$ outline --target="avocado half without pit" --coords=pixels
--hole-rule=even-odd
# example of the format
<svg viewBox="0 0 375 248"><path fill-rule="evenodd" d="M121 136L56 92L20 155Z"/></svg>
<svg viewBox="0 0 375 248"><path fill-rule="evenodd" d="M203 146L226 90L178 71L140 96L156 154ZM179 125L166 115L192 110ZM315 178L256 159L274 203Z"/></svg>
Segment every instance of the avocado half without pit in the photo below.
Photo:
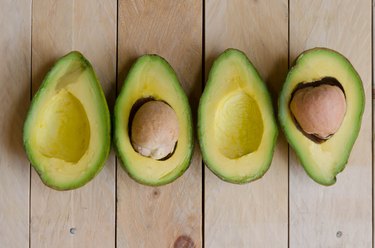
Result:
<svg viewBox="0 0 375 248"><path fill-rule="evenodd" d="M137 60L131 68L116 101L114 113L114 140L118 155L126 172L135 180L140 183L153 186L162 185L172 182L184 173L188 167L192 157L194 144L191 111L187 97L177 78L176 74L166 60L156 55L144 55Z"/></svg>
<svg viewBox="0 0 375 248"><path fill-rule="evenodd" d="M333 185L336 181L336 175L344 169L355 141L359 133L364 107L364 90L360 77L348 60L336 51L324 48L316 48L304 52L297 59L294 66L290 70L279 97L279 121L289 143L293 148L305 170L312 179L323 185Z"/></svg>
<svg viewBox="0 0 375 248"><path fill-rule="evenodd" d="M254 67L243 52L235 49L227 49L215 61L210 71L206 85L199 104L198 117L198 137L204 161L208 168L220 178L231 183L246 183L262 177L268 169L271 163L278 132L270 95L265 85Z"/></svg>
<svg viewBox="0 0 375 248"><path fill-rule="evenodd" d="M67 190L77 188L85 184L93 178L102 168L110 150L110 117L106 101L100 84L90 63L78 52L71 52L57 61L53 67L46 76L42 84L33 98L24 126L23 142L26 152L31 163L44 183L52 188L60 190Z"/></svg>

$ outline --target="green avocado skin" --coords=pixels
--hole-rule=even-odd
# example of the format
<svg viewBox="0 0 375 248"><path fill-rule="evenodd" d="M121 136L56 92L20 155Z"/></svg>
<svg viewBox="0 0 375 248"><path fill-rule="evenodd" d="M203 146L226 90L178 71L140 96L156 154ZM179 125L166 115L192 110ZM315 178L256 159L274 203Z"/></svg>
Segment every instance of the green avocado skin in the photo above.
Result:
<svg viewBox="0 0 375 248"><path fill-rule="evenodd" d="M283 131L290 146L292 147L305 171L309 176L312 179L317 183L324 186L330 186L336 183L336 175L343 171L348 161L352 149L360 131L365 104L365 95L362 81L358 73L348 59L338 52L328 48L316 47L303 52L297 57L289 71L288 75L280 93L278 103L279 107L278 116L281 128ZM355 84L358 90L358 97L360 101L358 108L357 117L353 122L350 130L351 136L346 142L346 144L337 144L341 146L345 146L347 151L345 154L341 154L340 159L334 166L333 174L328 179L318 176L317 169L311 166L311 161L306 157L304 149L300 147L300 144L290 135L289 130L291 128L297 128L295 127L290 127L286 121L285 113L290 110L284 109L284 99L292 93L288 91L287 87L290 82L290 79L295 72L297 66L304 62L300 61L306 60L306 56L319 56L319 54L328 54L340 61L343 66L349 70L353 77L353 84Z"/></svg>
<svg viewBox="0 0 375 248"><path fill-rule="evenodd" d="M204 90L199 103L198 112L197 130L198 138L202 154L203 160L209 170L214 173L217 177L226 182L234 184L245 184L262 178L271 166L272 160L276 145L278 134L278 129L275 117L272 121L273 130L272 141L272 148L270 149L270 153L265 156L265 162L263 167L255 174L251 176L246 175L241 177L228 177L224 175L219 171L214 169L210 157L207 153L207 147L203 144L204 130L202 123L203 116L207 114L204 110L204 105L206 101L210 98L210 88L215 86L211 79L213 74L218 73L217 68L220 63L228 57L232 56L236 56L244 60L247 65L256 76L263 85L263 89L260 93L265 95L267 101L271 106L273 116L275 114L272 105L272 101L271 96L266 86L262 80L260 75L254 66L248 58L245 53L237 49L233 48L228 48L219 55L214 61L208 76L208 79Z"/></svg>
<svg viewBox="0 0 375 248"><path fill-rule="evenodd" d="M131 67L118 96L115 103L113 119L113 128L114 132L113 137L114 145L116 154L121 161L121 165L125 172L135 181L143 185L156 187L157 186L162 186L173 182L185 173L185 171L189 168L192 158L194 150L194 140L193 127L192 123L193 119L189 101L187 96L180 84L176 74L171 65L161 56L154 54L146 54L138 58ZM178 90L178 96L186 108L184 110L187 116L188 121L187 126L189 145L184 159L181 165L178 166L161 179L157 181L151 181L146 179L140 175L131 172L130 168L132 165L132 160L126 156L126 151L121 151L119 148L121 142L123 142L119 136L117 130L122 128L119 118L122 108L120 101L121 98L125 97L125 93L128 87L132 87L128 83L137 72L138 67L151 60L161 64L168 72L174 85Z"/></svg>
<svg viewBox="0 0 375 248"><path fill-rule="evenodd" d="M49 187L56 190L63 191L71 190L79 188L91 181L102 169L109 155L111 143L111 131L110 116L108 107L104 93L96 74L90 62L78 51L73 51L58 59L56 62L47 74L38 90L32 99L29 110L27 114L23 129L23 142L25 151L32 166L38 174L44 184ZM62 185L56 183L54 179L47 176L44 172L44 170L34 158L32 150L32 146L29 141L29 137L28 128L33 124L31 121L31 116L35 114L38 110L35 105L43 95L43 93L50 84L52 79L51 76L55 70L59 70L60 66L72 60L76 60L80 62L82 67L90 71L91 77L91 83L101 101L100 106L102 127L105 137L101 146L99 158L89 171L79 180Z"/></svg>

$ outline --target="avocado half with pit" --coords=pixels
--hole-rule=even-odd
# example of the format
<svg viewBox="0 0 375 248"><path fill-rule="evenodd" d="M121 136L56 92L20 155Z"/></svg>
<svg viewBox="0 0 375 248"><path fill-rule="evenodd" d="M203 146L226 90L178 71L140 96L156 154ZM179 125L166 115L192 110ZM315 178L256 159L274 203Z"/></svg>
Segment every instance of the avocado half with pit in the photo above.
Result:
<svg viewBox="0 0 375 248"><path fill-rule="evenodd" d="M336 175L343 170L347 162L353 146L360 130L365 101L364 90L360 77L349 61L342 55L335 51L324 48L316 48L304 52L298 57L294 65L289 72L279 97L279 121L289 143L296 153L307 174L318 183L324 185L333 185L336 181Z"/></svg>
<svg viewBox="0 0 375 248"><path fill-rule="evenodd" d="M270 95L259 74L243 52L235 49L227 49L214 62L209 74L207 83L199 103L198 118L198 137L204 161L208 168L220 178L231 183L246 183L262 177L268 169L271 163L278 132Z"/></svg>
<svg viewBox="0 0 375 248"><path fill-rule="evenodd" d="M102 168L110 150L110 118L106 100L99 82L91 65L79 52L74 51L59 59L46 76L42 84L33 98L24 126L23 141L26 152L32 165L45 185L58 190L67 190L77 188L89 182Z"/></svg>
<svg viewBox="0 0 375 248"><path fill-rule="evenodd" d="M153 186L163 185L172 182L184 173L188 167L192 158L194 142L192 124L192 115L187 96L182 88L174 71L167 61L157 55L144 55L137 59L130 70L115 103L114 118L114 141L117 152L124 169L133 179L142 184Z"/></svg>

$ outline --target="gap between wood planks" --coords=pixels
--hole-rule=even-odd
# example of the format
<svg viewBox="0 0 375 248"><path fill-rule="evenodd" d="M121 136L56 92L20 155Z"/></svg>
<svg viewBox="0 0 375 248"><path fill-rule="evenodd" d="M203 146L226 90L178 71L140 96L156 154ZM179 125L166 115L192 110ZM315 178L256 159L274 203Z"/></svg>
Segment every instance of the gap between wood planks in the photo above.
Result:
<svg viewBox="0 0 375 248"><path fill-rule="evenodd" d="M206 13L205 10L205 0L202 0L202 52L202 73L201 78L202 76L201 89L201 93L202 95L204 89L205 83L205 74L206 76L205 67L205 17ZM202 222L201 228L202 242L202 247L205 247L205 165L203 161L203 156L201 161L202 181L202 218L201 222Z"/></svg>

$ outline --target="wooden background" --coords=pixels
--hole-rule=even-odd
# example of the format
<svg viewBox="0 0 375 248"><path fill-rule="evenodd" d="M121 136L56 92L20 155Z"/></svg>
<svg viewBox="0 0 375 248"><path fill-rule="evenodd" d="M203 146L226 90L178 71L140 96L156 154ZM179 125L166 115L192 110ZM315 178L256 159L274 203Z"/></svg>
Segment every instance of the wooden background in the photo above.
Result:
<svg viewBox="0 0 375 248"><path fill-rule="evenodd" d="M373 128L373 35L373 4L371 0L252 0L31 0L0 0L0 247L197 247L374 247L373 215L374 211ZM139 185L129 178L112 152L102 172L86 186L74 191L58 192L45 187L29 164L22 146L22 127L32 97L38 88L45 74L57 58L72 50L79 50L91 61L99 77L111 110L116 96L131 65L137 57L145 53L156 53L166 58L175 69L189 98L194 114L209 70L214 58L227 47L242 49L259 71L272 93L275 103L289 66L301 51L318 46L329 47L340 52L350 59L362 78L366 94L366 106L360 135L355 145L347 167L338 177L337 183L330 187L320 186L308 178L281 133L271 168L261 180L245 185L233 185L221 181L204 167L197 145L190 169L174 183L156 188Z"/></svg>

